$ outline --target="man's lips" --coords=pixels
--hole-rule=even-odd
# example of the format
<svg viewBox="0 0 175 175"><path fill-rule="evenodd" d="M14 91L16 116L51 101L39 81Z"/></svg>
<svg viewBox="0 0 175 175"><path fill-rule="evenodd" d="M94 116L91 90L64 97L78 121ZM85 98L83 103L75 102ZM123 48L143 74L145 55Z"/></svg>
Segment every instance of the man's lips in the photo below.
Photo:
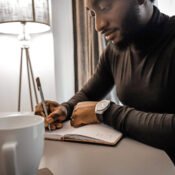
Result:
<svg viewBox="0 0 175 175"><path fill-rule="evenodd" d="M104 34L107 41L108 40L112 40L116 37L116 33L118 30L119 29L114 29L116 30L109 31Z"/></svg>

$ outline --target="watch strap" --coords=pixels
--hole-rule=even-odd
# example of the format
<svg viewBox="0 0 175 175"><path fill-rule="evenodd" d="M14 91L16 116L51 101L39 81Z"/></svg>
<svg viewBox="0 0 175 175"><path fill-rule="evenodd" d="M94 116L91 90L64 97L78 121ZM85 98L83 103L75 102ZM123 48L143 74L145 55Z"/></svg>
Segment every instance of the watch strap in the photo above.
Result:
<svg viewBox="0 0 175 175"><path fill-rule="evenodd" d="M101 122L103 122L103 114L97 114L96 112L97 119Z"/></svg>

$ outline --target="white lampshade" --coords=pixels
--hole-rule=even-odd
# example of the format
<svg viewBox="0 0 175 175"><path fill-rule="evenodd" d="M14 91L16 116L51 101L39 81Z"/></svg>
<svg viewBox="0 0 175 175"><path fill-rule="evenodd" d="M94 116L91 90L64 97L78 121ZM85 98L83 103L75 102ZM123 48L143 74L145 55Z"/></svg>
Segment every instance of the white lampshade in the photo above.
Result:
<svg viewBox="0 0 175 175"><path fill-rule="evenodd" d="M46 31L50 29L49 7L49 3L48 0L0 0L0 33L20 34L21 30L21 23L25 23L26 31L29 33L38 33Z"/></svg>

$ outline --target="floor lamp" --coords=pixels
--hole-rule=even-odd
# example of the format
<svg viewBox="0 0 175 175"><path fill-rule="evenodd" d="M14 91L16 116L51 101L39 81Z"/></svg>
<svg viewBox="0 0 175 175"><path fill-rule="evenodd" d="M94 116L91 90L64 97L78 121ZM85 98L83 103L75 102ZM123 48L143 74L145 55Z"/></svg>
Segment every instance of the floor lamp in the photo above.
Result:
<svg viewBox="0 0 175 175"><path fill-rule="evenodd" d="M45 32L49 30L50 29L49 4L49 0L0 0L0 33L16 34L18 35L18 39L22 42L21 49L19 77L18 99L18 105L17 110L21 112L21 94L22 86L23 64L24 54L25 52L26 63L29 92L31 111L35 110L34 109L33 96L34 93L36 104L38 103L38 100L34 78L35 78L34 75L31 61L30 57L29 46L30 34L37 33Z"/></svg>

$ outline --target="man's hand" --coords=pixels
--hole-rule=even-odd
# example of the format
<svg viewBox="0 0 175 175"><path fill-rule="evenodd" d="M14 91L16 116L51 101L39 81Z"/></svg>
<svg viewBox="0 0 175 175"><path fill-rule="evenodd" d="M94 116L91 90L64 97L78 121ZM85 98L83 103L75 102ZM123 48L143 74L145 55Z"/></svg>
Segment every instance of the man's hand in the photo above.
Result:
<svg viewBox="0 0 175 175"><path fill-rule="evenodd" d="M45 102L48 114L47 118L44 113L44 109L43 108L42 103L41 103L37 105L36 104L35 110L35 114L37 115L41 115L39 116L45 117L45 126L47 129L49 123L50 125L52 130L58 129L63 127L63 126L62 122L66 119L67 113L67 111L65 107L61 105L60 106L57 102L53 101L47 100Z"/></svg>
<svg viewBox="0 0 175 175"><path fill-rule="evenodd" d="M96 123L100 123L100 122L97 118L95 112L95 107L97 103L98 102L85 101L87 102L81 102L76 105L72 114L71 121L71 125L75 127L83 126L84 125Z"/></svg>

